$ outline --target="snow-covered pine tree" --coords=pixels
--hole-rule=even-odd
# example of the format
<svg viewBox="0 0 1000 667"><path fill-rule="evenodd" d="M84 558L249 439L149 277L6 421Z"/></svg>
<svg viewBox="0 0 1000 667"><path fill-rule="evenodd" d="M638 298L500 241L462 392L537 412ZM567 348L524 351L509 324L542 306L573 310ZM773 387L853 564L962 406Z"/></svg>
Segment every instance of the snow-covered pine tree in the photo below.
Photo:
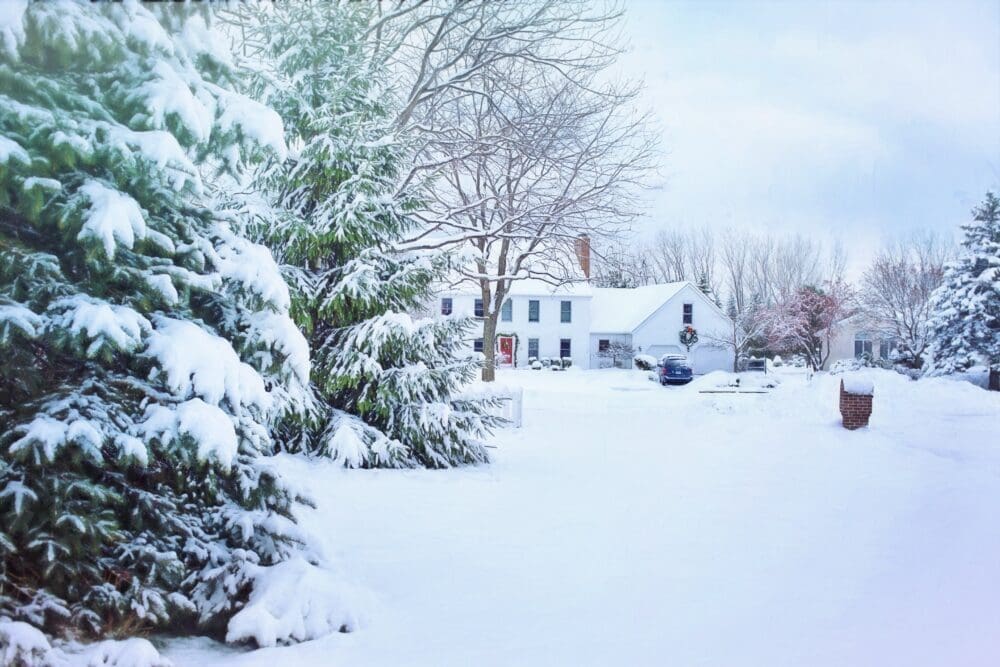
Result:
<svg viewBox="0 0 1000 667"><path fill-rule="evenodd" d="M700 291L721 309L721 302L718 295L715 292L711 285L708 274L703 272L699 275L697 286Z"/></svg>
<svg viewBox="0 0 1000 667"><path fill-rule="evenodd" d="M962 226L964 237L962 244L965 250L961 257L946 267L942 284L932 296L932 352L934 373L950 373L964 370L977 365L986 365L990 370L990 387L1000 389L1000 379L1000 199L992 192L988 192L983 202L972 211L972 223Z"/></svg>
<svg viewBox="0 0 1000 667"><path fill-rule="evenodd" d="M297 498L259 454L272 448L268 427L271 416L305 399L309 371L308 346L288 315L289 293L268 250L235 235L212 203L200 167L227 170L285 148L280 119L274 112L235 92L228 53L215 50L208 9L193 4L152 10L139 3L40 2L6 9L0 32L0 372L0 618L29 622L54 633L72 632L92 636L157 627L222 631L269 569L297 552L301 538L289 512Z"/></svg>
<svg viewBox="0 0 1000 667"><path fill-rule="evenodd" d="M413 188L396 191L405 147L390 129L386 106L385 73L374 70L364 40L377 5L370 3L277 4L244 13L238 20L249 45L260 45L250 59L259 72L254 94L282 115L293 156L262 171L257 184L268 201L257 209L259 238L272 247L293 289L293 314L309 340L314 359L312 380L320 396L311 434L306 441L288 439L290 445L327 454L349 467L448 466L488 461L483 438L495 423L483 401L457 398L458 389L478 375L479 360L461 352L471 323L460 319L416 319L411 316L427 299L434 280L447 268L444 257L404 252L395 247L414 222L408 213L419 203Z"/></svg>

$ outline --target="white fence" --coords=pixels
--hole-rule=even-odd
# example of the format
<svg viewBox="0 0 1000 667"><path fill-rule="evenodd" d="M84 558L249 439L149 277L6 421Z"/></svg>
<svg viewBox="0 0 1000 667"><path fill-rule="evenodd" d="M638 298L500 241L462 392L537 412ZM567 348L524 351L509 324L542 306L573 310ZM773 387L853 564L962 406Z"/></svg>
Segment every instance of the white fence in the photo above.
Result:
<svg viewBox="0 0 1000 667"><path fill-rule="evenodd" d="M490 407L489 412L493 415L504 419L508 428L520 428L522 424L523 398L523 389L519 387L513 387L491 383L478 383L467 388L460 394L460 398L471 399L497 399L497 405Z"/></svg>

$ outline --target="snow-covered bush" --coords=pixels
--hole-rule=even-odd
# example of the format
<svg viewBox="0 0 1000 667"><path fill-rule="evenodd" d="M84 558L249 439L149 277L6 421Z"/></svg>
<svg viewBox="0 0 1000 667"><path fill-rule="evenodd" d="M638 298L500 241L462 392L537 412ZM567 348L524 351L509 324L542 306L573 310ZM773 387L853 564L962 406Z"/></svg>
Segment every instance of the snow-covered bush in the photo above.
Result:
<svg viewBox="0 0 1000 667"><path fill-rule="evenodd" d="M835 375L856 371L865 368L874 368L876 366L868 355L863 355L857 358L841 359L836 361L830 365L829 373Z"/></svg>
<svg viewBox="0 0 1000 667"><path fill-rule="evenodd" d="M309 340L315 363L313 381L319 396L307 421L294 420L282 427L286 447L329 454L349 467L429 466L440 467L488 461L484 439L495 422L484 403L454 398L458 389L478 375L481 359L461 351L472 321L457 317L417 320L410 317L429 296L432 285L448 268L446 256L400 250L402 236L414 227L419 190L396 188L405 146L395 134L387 114L387 84L366 53L364 37L378 5L366 3L279 3L255 8L260 11L247 26L248 48L258 48L263 69L255 79L254 94L279 111L285 120L288 143L298 148L295 155L261 170L256 182L266 201L243 202L256 211L255 235L273 249L292 287L292 313Z"/></svg>
<svg viewBox="0 0 1000 667"><path fill-rule="evenodd" d="M59 657L53 649L45 635L36 628L24 622L14 622L0 618L0 664L11 667L44 667L54 664Z"/></svg>
<svg viewBox="0 0 1000 667"><path fill-rule="evenodd" d="M85 637L156 628L221 632L254 591L254 569L274 566L299 551L301 539L291 516L296 495L261 457L273 448L268 429L275 415L301 409L310 371L307 345L289 318L290 296L268 251L236 235L214 202L226 181L206 187L199 167L208 166L213 175L230 173L266 154L285 156L280 119L274 112L232 91L234 71L210 30L211 11L203 6L150 7L141 3L40 3L4 9L18 39L0 51L0 398L0 615L56 633L72 630Z"/></svg>
<svg viewBox="0 0 1000 667"><path fill-rule="evenodd" d="M633 359L635 365L639 370L650 371L657 367L658 361L654 356L646 354L638 354Z"/></svg>

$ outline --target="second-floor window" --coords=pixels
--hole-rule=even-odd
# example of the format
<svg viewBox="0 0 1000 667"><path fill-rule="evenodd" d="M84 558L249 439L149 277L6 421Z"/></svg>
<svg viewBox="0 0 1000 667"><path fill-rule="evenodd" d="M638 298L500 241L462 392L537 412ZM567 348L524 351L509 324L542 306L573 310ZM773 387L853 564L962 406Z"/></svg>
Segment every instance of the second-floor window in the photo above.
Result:
<svg viewBox="0 0 1000 667"><path fill-rule="evenodd" d="M503 304L501 308L501 321L508 322L512 322L512 303L510 299L507 299Z"/></svg>
<svg viewBox="0 0 1000 667"><path fill-rule="evenodd" d="M528 305L528 322L539 322L539 300L529 300Z"/></svg>
<svg viewBox="0 0 1000 667"><path fill-rule="evenodd" d="M453 305L452 298L441 298L441 315L450 315L452 312L452 307Z"/></svg>
<svg viewBox="0 0 1000 667"><path fill-rule="evenodd" d="M685 303L683 306L683 324L693 324L693 304Z"/></svg>
<svg viewBox="0 0 1000 667"><path fill-rule="evenodd" d="M568 323L572 321L572 301L565 300L561 301L560 314L560 321L563 323Z"/></svg>
<svg viewBox="0 0 1000 667"><path fill-rule="evenodd" d="M483 299L477 298L474 302L474 317L484 317L484 312Z"/></svg>

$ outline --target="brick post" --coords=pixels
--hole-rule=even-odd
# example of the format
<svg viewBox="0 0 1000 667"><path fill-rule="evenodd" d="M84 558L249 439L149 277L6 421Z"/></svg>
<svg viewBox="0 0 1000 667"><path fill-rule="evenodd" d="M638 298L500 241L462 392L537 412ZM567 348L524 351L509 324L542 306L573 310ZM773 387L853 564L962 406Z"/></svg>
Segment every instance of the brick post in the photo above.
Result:
<svg viewBox="0 0 1000 667"><path fill-rule="evenodd" d="M850 393L845 390L843 380L840 382L840 400L839 405L844 427L850 430L868 426L870 416L872 412L872 395Z"/></svg>

